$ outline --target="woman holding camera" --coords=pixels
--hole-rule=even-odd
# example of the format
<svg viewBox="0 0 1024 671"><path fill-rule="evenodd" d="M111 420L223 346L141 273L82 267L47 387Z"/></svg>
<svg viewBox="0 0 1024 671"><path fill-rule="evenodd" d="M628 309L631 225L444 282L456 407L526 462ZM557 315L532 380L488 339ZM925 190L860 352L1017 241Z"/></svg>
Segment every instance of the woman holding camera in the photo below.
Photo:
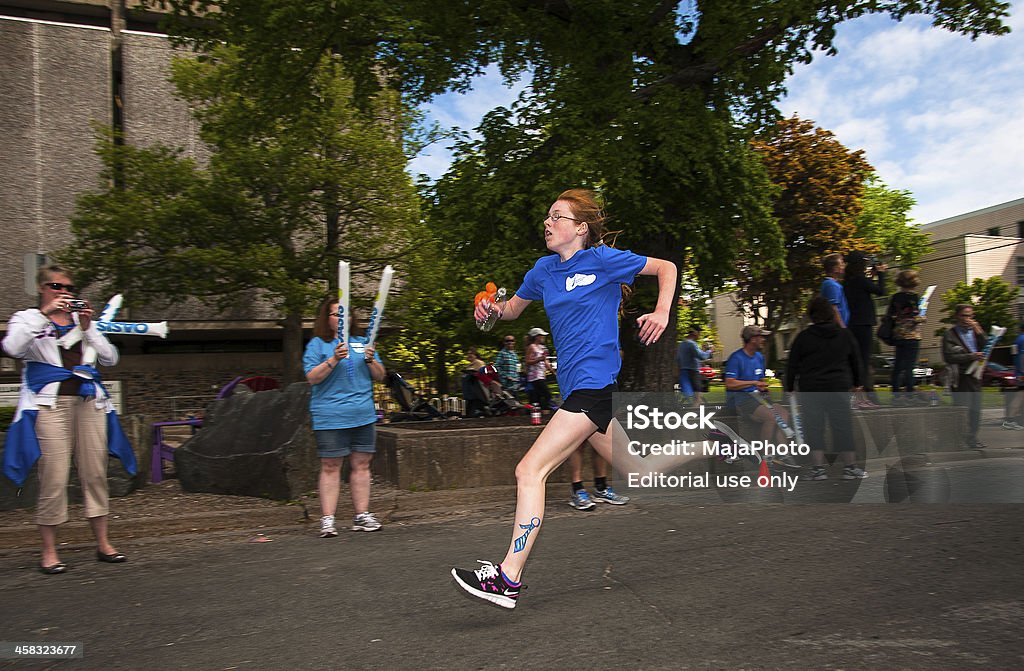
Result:
<svg viewBox="0 0 1024 671"><path fill-rule="evenodd" d="M35 517L41 537L41 558L39 569L44 574L63 574L68 567L61 562L56 549L57 526L67 520L67 487L72 456L75 462L84 497L85 511L97 543L97 562L122 563L127 558L115 549L108 539L107 426L107 397L88 391L94 388L87 379L71 373L83 363L83 352L87 346L95 350L99 365L112 366L120 359L117 350L97 328L88 302L75 299L75 288L69 273L60 266L50 265L40 269L38 275L39 307L16 312L10 319L2 347L9 356L24 360L18 415L35 412L34 434L39 446L38 470L39 494ZM5 449L5 474L16 447L11 441L12 430Z"/></svg>

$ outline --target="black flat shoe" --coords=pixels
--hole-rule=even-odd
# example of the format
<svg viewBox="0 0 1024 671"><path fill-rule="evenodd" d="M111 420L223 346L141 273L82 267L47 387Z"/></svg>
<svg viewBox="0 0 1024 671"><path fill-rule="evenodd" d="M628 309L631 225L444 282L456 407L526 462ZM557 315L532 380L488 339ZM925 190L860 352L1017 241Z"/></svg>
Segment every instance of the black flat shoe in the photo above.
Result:
<svg viewBox="0 0 1024 671"><path fill-rule="evenodd" d="M63 563L59 562L50 566L39 566L38 568L41 573L48 575L53 575L65 573L67 570L67 566Z"/></svg>
<svg viewBox="0 0 1024 671"><path fill-rule="evenodd" d="M122 563L127 561L127 557L123 554L119 552L116 552L112 554L105 554L97 550L96 558L98 562L107 563Z"/></svg>

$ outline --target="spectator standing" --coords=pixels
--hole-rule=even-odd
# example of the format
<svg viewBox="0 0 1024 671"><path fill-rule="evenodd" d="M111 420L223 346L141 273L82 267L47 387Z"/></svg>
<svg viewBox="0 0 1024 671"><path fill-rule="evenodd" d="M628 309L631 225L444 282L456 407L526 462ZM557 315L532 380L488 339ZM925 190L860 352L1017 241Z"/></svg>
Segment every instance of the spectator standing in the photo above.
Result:
<svg viewBox="0 0 1024 671"><path fill-rule="evenodd" d="M918 273L913 270L904 270L899 273L895 281L900 290L892 295L888 309L893 318L893 338L894 356L891 382L894 406L919 405L928 404L925 400L916 398L915 389L914 370L920 349L921 336L920 325L924 320L919 315L920 296L915 292L920 283Z"/></svg>
<svg viewBox="0 0 1024 671"><path fill-rule="evenodd" d="M95 351L98 364L111 367L119 361L118 351L97 328L92 307L86 301L84 307L74 306L75 288L69 272L60 266L52 265L40 269L37 276L39 307L16 312L9 321L2 348L10 356L25 361L16 421L8 431L5 451L4 472L11 476L12 459L17 455L19 464L31 468L37 457L39 488L35 519L41 540L40 572L51 576L68 571L57 552L57 528L67 520L67 485L73 456L83 493L85 513L96 541L96 560L105 563L123 563L127 557L115 549L108 537L109 496L107 475L108 453L114 439L108 431L109 398L95 388L100 382L98 371L83 357L86 345ZM39 450L32 455L27 447L36 444ZM90 381L75 373L89 373ZM120 457L128 467L128 455Z"/></svg>
<svg viewBox="0 0 1024 671"><path fill-rule="evenodd" d="M515 350L515 337L511 335L506 335L503 339L503 347L497 354L495 360L495 366L499 373L502 386L505 390L515 395L519 387L520 365L519 358Z"/></svg>
<svg viewBox="0 0 1024 671"><path fill-rule="evenodd" d="M701 381L699 372L700 362L708 359L713 354L711 349L703 350L697 342L700 332L695 326L687 331L687 337L679 345L676 355L676 360L679 370L679 390L685 404L692 401L698 405L703 402L701 391Z"/></svg>
<svg viewBox="0 0 1024 671"><path fill-rule="evenodd" d="M525 354L525 360L527 367L527 379L529 387L529 401L543 412L551 411L551 394L547 384L546 376L553 371L548 356L548 350L544 342L549 333L538 327L533 327L528 333L529 342Z"/></svg>
<svg viewBox="0 0 1024 671"><path fill-rule="evenodd" d="M306 377L311 386L310 409L313 430L321 465L319 477L319 496L322 514L319 532L321 538L336 537L335 515L340 492L341 463L348 457L350 469L349 483L354 512L352 530L372 532L381 529L381 524L369 510L371 481L370 466L375 450L376 409L373 401L372 382L384 380L386 371L373 345L367 345L367 337L350 335L347 344L338 341L338 298L329 298L321 303L314 323L313 337L307 345L303 358L303 366ZM351 324L354 320L351 309L347 316Z"/></svg>
<svg viewBox="0 0 1024 671"><path fill-rule="evenodd" d="M1016 379L1016 388L1008 391L1006 417L1001 427L1008 430L1024 430L1024 321L1019 326L1019 334L1013 345L1014 363L1014 368Z"/></svg>
<svg viewBox="0 0 1024 671"><path fill-rule="evenodd" d="M984 330L974 318L974 307L970 304L958 304L955 309L956 324L944 333L942 339L942 348L943 358L947 365L947 378L953 393L954 403L967 408L968 428L963 440L968 449L980 449L986 446L977 438L980 422L982 381L965 373L972 361L983 361Z"/></svg>
<svg viewBox="0 0 1024 671"><path fill-rule="evenodd" d="M871 358L874 345L873 329L877 322L874 297L886 295L886 274L887 266L883 263L872 264L870 269L867 265L868 259L860 252L854 251L846 256L846 267L844 273L843 292L849 308L849 319L847 326L857 343L863 374L863 392L857 395L856 407L860 409L875 409L879 407L873 385Z"/></svg>
<svg viewBox="0 0 1024 671"><path fill-rule="evenodd" d="M822 283L820 290L821 295L834 305L838 315L840 327L845 328L849 322L850 313L843 287L839 280L844 277L846 265L842 254L834 253L824 257L822 261L824 271L826 276Z"/></svg>
<svg viewBox="0 0 1024 671"><path fill-rule="evenodd" d="M868 478L867 472L856 464L849 392L859 387L863 371L860 361L859 345L849 330L840 328L835 320L835 312L831 303L821 295L809 301L807 313L813 323L797 335L791 346L784 381L786 391L792 393L799 392L804 437L811 449L812 466L804 477L809 480L828 480L824 448L826 427L830 425L834 451L838 452L844 465L842 478L848 480Z"/></svg>

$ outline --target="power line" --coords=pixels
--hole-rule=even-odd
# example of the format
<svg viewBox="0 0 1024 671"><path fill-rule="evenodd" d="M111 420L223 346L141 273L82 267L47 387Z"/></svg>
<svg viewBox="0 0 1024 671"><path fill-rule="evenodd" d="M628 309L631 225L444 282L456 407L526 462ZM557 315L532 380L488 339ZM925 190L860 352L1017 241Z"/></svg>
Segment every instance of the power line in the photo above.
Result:
<svg viewBox="0 0 1024 671"><path fill-rule="evenodd" d="M996 246L983 249L979 249L952 254L947 256L924 260L916 262L918 265L961 257L971 254L990 251L1010 246L1015 246L1023 243L1022 239L1014 242L1001 244ZM950 238L947 240L953 240L956 238Z"/></svg>

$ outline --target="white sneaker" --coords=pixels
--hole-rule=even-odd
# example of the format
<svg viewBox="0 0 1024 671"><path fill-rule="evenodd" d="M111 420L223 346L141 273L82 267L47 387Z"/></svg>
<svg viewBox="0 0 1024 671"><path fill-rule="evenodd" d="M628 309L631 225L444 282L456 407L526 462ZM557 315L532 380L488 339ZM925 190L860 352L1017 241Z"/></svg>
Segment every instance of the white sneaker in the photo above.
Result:
<svg viewBox="0 0 1024 671"><path fill-rule="evenodd" d="M339 535L335 526L335 519L333 515L322 516L320 522L320 530L319 534L320 538L331 538Z"/></svg>
<svg viewBox="0 0 1024 671"><path fill-rule="evenodd" d="M1006 430L1024 430L1024 427L1017 423L1013 421L1002 421L1002 428Z"/></svg>
<svg viewBox="0 0 1024 671"><path fill-rule="evenodd" d="M868 473L856 465L844 467L843 472L843 479L848 480L863 479L868 477Z"/></svg>
<svg viewBox="0 0 1024 671"><path fill-rule="evenodd" d="M352 531L365 531L370 532L379 530L382 525L371 512L367 512L356 515L355 519L354 517Z"/></svg>

